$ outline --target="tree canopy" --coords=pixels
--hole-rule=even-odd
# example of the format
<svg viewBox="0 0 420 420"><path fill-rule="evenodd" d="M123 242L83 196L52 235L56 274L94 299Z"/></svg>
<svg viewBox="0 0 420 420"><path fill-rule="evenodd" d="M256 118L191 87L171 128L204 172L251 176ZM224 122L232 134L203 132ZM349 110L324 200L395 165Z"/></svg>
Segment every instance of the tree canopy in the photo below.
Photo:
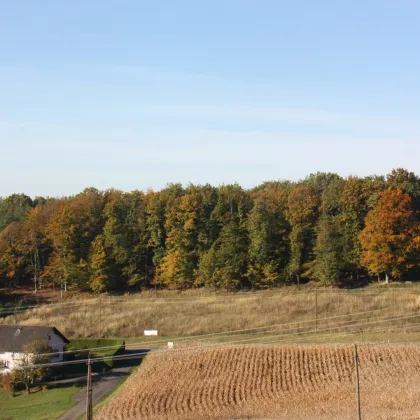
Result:
<svg viewBox="0 0 420 420"><path fill-rule="evenodd" d="M32 199L24 194L14 194L0 200L0 286L32 285L35 291L46 287L60 287L64 290L74 287L93 292L157 287L184 288L205 286L214 288L271 287L285 283L298 283L314 280L323 284L333 284L342 281L358 282L363 278L366 282L371 277L416 279L419 268L419 240L420 179L415 174L400 168L393 170L386 176L355 177L343 178L336 174L318 173L296 182L284 181L266 182L248 191L237 184L219 186L170 184L160 191L140 191L124 192L116 190L99 191L91 187L72 197Z"/></svg>

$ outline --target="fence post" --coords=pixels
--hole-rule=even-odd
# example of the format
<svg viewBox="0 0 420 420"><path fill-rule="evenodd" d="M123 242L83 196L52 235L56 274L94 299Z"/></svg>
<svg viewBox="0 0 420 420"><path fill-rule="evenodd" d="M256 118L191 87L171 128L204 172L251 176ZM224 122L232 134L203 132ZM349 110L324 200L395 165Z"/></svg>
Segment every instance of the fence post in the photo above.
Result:
<svg viewBox="0 0 420 420"><path fill-rule="evenodd" d="M317 286L315 289L315 332L317 332L318 324L318 297Z"/></svg>
<svg viewBox="0 0 420 420"><path fill-rule="evenodd" d="M359 376L358 357L358 353L357 344L354 344L354 362L355 366L356 382L356 390L357 406L358 420L362 420L361 414L360 393L360 381Z"/></svg>

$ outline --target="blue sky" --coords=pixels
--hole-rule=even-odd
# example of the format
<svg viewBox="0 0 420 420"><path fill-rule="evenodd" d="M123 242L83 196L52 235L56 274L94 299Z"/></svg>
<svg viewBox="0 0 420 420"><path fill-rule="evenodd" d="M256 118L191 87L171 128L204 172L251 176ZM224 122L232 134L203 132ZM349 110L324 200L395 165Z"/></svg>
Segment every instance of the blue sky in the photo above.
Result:
<svg viewBox="0 0 420 420"><path fill-rule="evenodd" d="M209 1L88 1L0 0L0 142L2 154L0 196L22 191L30 195L63 195L76 193L86 187L131 189L162 188L167 182L222 183L238 182L248 188L266 180L303 178L311 172L330 171L344 175L387 174L393 167L404 167L419 174L420 140L420 2L414 0L282 1L213 0Z"/></svg>

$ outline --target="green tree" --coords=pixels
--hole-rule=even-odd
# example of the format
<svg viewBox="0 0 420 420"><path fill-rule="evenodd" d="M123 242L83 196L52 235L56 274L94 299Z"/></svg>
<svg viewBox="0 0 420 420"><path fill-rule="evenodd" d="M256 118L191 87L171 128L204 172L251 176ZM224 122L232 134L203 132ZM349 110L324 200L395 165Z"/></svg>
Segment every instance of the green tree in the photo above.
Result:
<svg viewBox="0 0 420 420"><path fill-rule="evenodd" d="M220 235L218 239L208 251L204 253L200 261L199 274L204 283L209 286L216 288L222 288L229 290L236 288L241 285L246 275L248 245L246 228L233 221L223 227Z"/></svg>
<svg viewBox="0 0 420 420"><path fill-rule="evenodd" d="M344 266L343 255L343 239L341 227L338 216L332 216L324 215L320 217L316 230L317 233L314 251L315 258L311 265L310 274L323 285L329 285L337 283Z"/></svg>
<svg viewBox="0 0 420 420"><path fill-rule="evenodd" d="M415 211L420 211L420 178L416 176L413 172L410 172L402 168L394 169L387 176L387 182L388 186L395 188L400 188L404 193L408 194L412 198L413 206Z"/></svg>
<svg viewBox="0 0 420 420"><path fill-rule="evenodd" d="M6 226L10 223L15 222L22 222L31 208L33 204L32 199L24 194L13 194L3 199L0 199L0 232Z"/></svg>
<svg viewBox="0 0 420 420"><path fill-rule="evenodd" d="M150 236L146 219L146 202L144 194L138 190L128 193L114 192L106 205L104 213L106 221L104 227L105 247L109 249L110 255L119 267L121 273L119 283L117 287L121 288L127 286L139 285L142 283L147 287L147 277L149 268L152 264L152 259L151 250L149 246Z"/></svg>
<svg viewBox="0 0 420 420"><path fill-rule="evenodd" d="M288 230L287 223L285 219L285 199L281 194L281 201L276 195L272 196L267 196L266 194L255 199L254 206L248 215L247 225L249 241L248 256L248 277L252 285L258 287L271 287L278 283L284 277L283 273L288 261Z"/></svg>
<svg viewBox="0 0 420 420"><path fill-rule="evenodd" d="M310 261L314 243L314 234L317 215L317 207L319 199L310 187L301 184L294 187L289 194L286 215L287 220L291 228L289 239L290 243L290 261L288 267L290 276L296 278L298 285L302 276L305 271L307 265Z"/></svg>
<svg viewBox="0 0 420 420"><path fill-rule="evenodd" d="M149 190L146 195L146 217L147 229L149 233L149 241L147 245L151 251L152 255L151 282L156 285L159 281L162 262L165 255L165 250L166 232L165 227L166 215L165 217L166 201L163 192L156 192Z"/></svg>

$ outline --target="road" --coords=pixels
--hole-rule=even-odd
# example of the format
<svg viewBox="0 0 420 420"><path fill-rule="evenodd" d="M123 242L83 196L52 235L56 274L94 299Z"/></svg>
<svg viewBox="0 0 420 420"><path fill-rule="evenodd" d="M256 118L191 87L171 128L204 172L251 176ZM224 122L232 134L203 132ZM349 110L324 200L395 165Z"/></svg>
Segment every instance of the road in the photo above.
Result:
<svg viewBox="0 0 420 420"><path fill-rule="evenodd" d="M110 371L103 374L92 376L92 395L93 407L104 397L108 394L129 375L132 367L140 364L141 358L128 361L127 366L115 368ZM85 414L86 410L86 386L73 396L72 398L79 402L57 420L75 420ZM132 349L126 350L125 354L136 353L142 351L148 351L143 349ZM70 378L69 382L75 380Z"/></svg>

